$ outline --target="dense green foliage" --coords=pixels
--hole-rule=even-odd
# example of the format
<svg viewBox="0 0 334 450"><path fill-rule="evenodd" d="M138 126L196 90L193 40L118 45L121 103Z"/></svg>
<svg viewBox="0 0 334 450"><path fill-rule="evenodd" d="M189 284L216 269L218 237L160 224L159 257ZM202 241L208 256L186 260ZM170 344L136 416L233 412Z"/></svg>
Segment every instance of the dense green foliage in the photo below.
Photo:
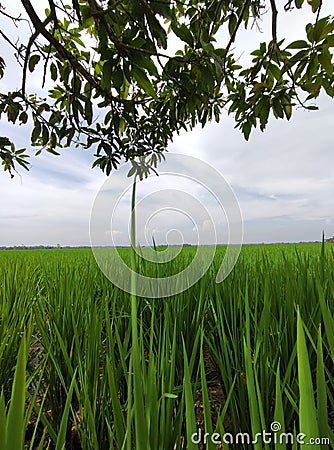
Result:
<svg viewBox="0 0 334 450"><path fill-rule="evenodd" d="M32 127L31 144L38 147L37 154L43 149L59 155L59 149L75 142L85 148L93 147L96 151L94 163L107 173L118 166L122 159L133 161L133 171L142 175L157 164L174 133L220 118L223 109L234 115L236 125L248 140L252 128L258 126L264 131L270 114L279 119L290 119L294 105L317 109L309 101L319 96L322 91L334 97L332 50L334 43L334 22L331 16L322 17L322 6L332 0L289 0L283 6L273 0L212 0L208 2L200 0L124 0L74 0L66 2L55 0L45 1L38 7L29 0L21 0L21 8L13 18L6 11L6 1L1 2L0 13L19 27L20 40L10 43L22 70L22 86L11 92L0 92L0 111L10 123L28 124ZM289 36L278 36L277 22L293 8L307 8L314 13L314 21L304 24L305 30L296 41L290 42ZM255 30L272 29L271 38L261 44L250 55L251 62L241 63L238 46L243 28ZM0 138L0 154L5 170L12 170L16 162L26 167L25 152L17 151L8 136ZM41 91L37 93L28 88L30 74L42 78ZM6 58L0 56L0 77L6 72ZM8 46L8 37L1 31L0 38Z"/></svg>
<svg viewBox="0 0 334 450"><path fill-rule="evenodd" d="M200 427L211 433L215 430L222 436L226 433L269 431L273 420L280 422L283 431L293 433L304 432L308 438L329 437L333 447L334 375L333 367L334 349L334 282L333 273L334 253L332 244L290 245L245 246L234 270L222 284L216 284L214 279L225 249L218 248L214 264L198 283L187 291L172 298L149 300L137 298L137 309L133 310L130 296L114 287L101 273L88 249L9 251L0 251L0 382L6 401L10 398L15 364L23 332L28 327L27 398L26 424L34 409L32 448L40 441L56 442L59 449L66 437L68 448L96 449L196 449L197 445L191 443L191 435ZM169 264L147 267L144 271L158 274L169 273L173 266ZM183 265L193 257L196 248L184 248L179 263ZM258 441L254 449L289 448ZM239 443L235 446L224 444L224 448L248 449L254 446ZM122 256L130 263L130 249L121 249ZM329 445L315 446L320 449L329 449ZM217 449L216 445L208 444L206 448Z"/></svg>

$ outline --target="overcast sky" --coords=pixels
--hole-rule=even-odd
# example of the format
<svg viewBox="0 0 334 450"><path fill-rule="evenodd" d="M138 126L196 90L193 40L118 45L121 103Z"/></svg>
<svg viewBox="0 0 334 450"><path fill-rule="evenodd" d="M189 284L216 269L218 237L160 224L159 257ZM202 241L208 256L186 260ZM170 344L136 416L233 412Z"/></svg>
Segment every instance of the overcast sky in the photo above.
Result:
<svg viewBox="0 0 334 450"><path fill-rule="evenodd" d="M178 153L195 157L215 167L228 183L235 194L243 217L244 242L287 242L320 240L323 229L327 237L334 235L334 169L333 134L334 102L324 96L319 99L320 111L310 112L300 109L295 111L290 122L271 120L266 132L253 131L249 142L245 141L240 132L234 129L233 118L224 115L219 124L209 124L205 129L199 128L176 137L166 156L168 162L169 154ZM17 176L11 180L7 174L0 171L1 206L0 211L0 246L48 244L55 245L90 245L89 222L94 200L107 177L97 169L90 169L93 159L92 152L72 148L63 150L62 157L43 154L36 158L30 158L31 168L29 172L20 170L21 177ZM138 201L142 202L144 214L138 209L138 226L142 232L148 217L147 231L148 243L153 235L159 243L196 242L198 230L208 231L207 242L212 244L213 236L208 226L207 211L213 219L216 229L218 242L224 242L226 235L226 214L205 187L205 176L200 173L193 173L193 181L179 174L150 178L138 185ZM111 235L118 244L128 244L129 190L118 204L118 211L114 213L112 229L101 235L101 244L108 244ZM11 126L2 118L0 125L0 135L8 135L19 146L29 147L29 131L27 127ZM289 14L280 28L281 34L288 33L287 43L298 37L299 15ZM0 81L0 91L16 88L18 71L9 63L6 77ZM194 204L205 212L192 219L184 210L188 195L193 197ZM164 208L164 201L159 205L159 193L163 191L166 200L166 190L174 189L175 207ZM256 47L255 37L246 36L241 42L239 56ZM12 13L15 2L9 1L0 2ZM30 80L30 86L38 87L40 79ZM11 54L10 48L1 48L1 54ZM268 30L263 30L260 40L264 39ZM8 30L8 34L14 38L15 30ZM327 14L334 13L330 8L327 4ZM3 30L3 18L0 25Z"/></svg>

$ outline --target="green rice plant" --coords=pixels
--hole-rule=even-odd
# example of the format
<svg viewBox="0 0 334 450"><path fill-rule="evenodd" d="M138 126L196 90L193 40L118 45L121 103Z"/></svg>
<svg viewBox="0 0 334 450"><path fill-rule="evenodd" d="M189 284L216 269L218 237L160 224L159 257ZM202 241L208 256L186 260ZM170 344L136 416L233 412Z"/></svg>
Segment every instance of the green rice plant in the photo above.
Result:
<svg viewBox="0 0 334 450"><path fill-rule="evenodd" d="M316 244L296 245L245 246L234 270L222 284L215 284L215 277L225 250L218 247L212 267L197 283L186 291L169 298L150 300L122 292L108 281L99 270L90 251L81 249L15 252L0 252L0 272L7 275L0 282L2 320L0 324L2 352L0 365L8 375L8 380L4 380L5 405L9 400L15 365L15 353L7 351L8 343L18 350L26 318L30 315L34 324L28 357L27 404L24 428L33 409L37 416L33 439L40 448L50 439L61 448L74 438L79 441L83 449L109 450L113 448L130 450L140 448L183 450L192 445L191 436L200 420L209 434L216 431L220 434L268 430L274 420L281 423L282 430L297 434L305 422L306 381L299 382L299 367L309 367L314 408L319 428L317 436L326 433L333 442L330 415L334 409L333 330L334 283L332 269L334 254L328 245L324 244L322 268L319 263L320 246ZM191 261L196 249L184 248L175 263L158 264L150 263L137 256L134 262L140 272L160 277L173 273ZM213 416L203 352L203 344L215 359L223 400ZM195 414L195 401L200 395L203 405L203 418ZM224 448L239 449L254 448L251 444L224 444ZM131 250L120 249L123 258L131 265ZM287 448L282 444L263 444L262 448ZM299 328L295 325L299 314Z"/></svg>
<svg viewBox="0 0 334 450"><path fill-rule="evenodd" d="M281 386L280 373L280 365L278 364L276 375L276 381L275 400L274 421L281 425L278 433L276 434L277 440L275 443L275 450L286 450L286 443L282 441L281 437L285 432L285 421L283 405Z"/></svg>
<svg viewBox="0 0 334 450"><path fill-rule="evenodd" d="M330 309L329 305L325 300L324 290L319 281L317 281L317 291L322 315L322 319L324 324L324 328L326 332L326 335L328 344L333 361L334 359L334 318ZM333 300L334 286L331 280L328 285L328 290L331 289L332 298Z"/></svg>
<svg viewBox="0 0 334 450"><path fill-rule="evenodd" d="M300 399L299 402L299 424L300 432L305 434L306 436L315 437L319 437L319 429L317 419L317 413L314 398L314 390L312 380L312 376L309 359L303 327L304 326L298 310L297 313L297 348L298 370L299 394ZM320 449L320 445L315 445L315 449Z"/></svg>
<svg viewBox="0 0 334 450"><path fill-rule="evenodd" d="M183 346L184 358L184 372L183 393L185 401L185 410L186 428L187 448L190 450L196 450L196 445L192 442L191 437L196 431L196 423L194 409L194 399L192 390L193 390L192 386L190 373L188 359L186 352L185 346Z"/></svg>
<svg viewBox="0 0 334 450"><path fill-rule="evenodd" d="M75 375L74 373L73 378L71 384L68 391L65 405L61 420L61 421L56 443L55 450L64 450L65 448L66 440L67 428L69 411L70 411L72 395L74 386L75 384Z"/></svg>
<svg viewBox="0 0 334 450"><path fill-rule="evenodd" d="M4 450L22 450L24 443L25 419L24 415L25 409L25 396L26 384L25 380L26 374L26 346L27 348L26 336L24 335L21 342L17 358L17 363L15 371L12 389L12 392L9 404L8 412L6 414L5 400L3 391L1 392L0 399L0 448Z"/></svg>
<svg viewBox="0 0 334 450"><path fill-rule="evenodd" d="M234 271L222 285L217 287L211 298L211 316L210 325L206 333L208 342L214 355L222 377L224 388L230 389L234 375L236 382L227 411L227 417L230 418L231 428L234 432L251 430L255 420L248 420L252 407L254 419L266 430L274 418L273 404L277 395L281 396L280 414L287 430L292 430L298 413L299 393L297 363L297 340L296 311L297 305L306 320L306 330L311 343L315 342L320 322L324 319L331 334L329 305L333 297L331 264L333 260L325 261L325 272L329 288L327 292L328 299L323 319L316 281L321 279L319 266L316 252L311 253L312 246L298 247L298 251L293 254L290 250L280 253L284 246L265 246L265 257L259 253L259 248L255 247L244 248ZM326 386L331 385L333 360L326 346L325 369L327 375ZM317 358L316 347L312 344L312 349L308 356L314 378ZM277 369L279 361L282 375L281 394L277 393ZM254 385L248 383L247 370L253 375ZM250 392L252 397L252 405L250 408L249 399ZM252 259L246 254L252 250ZM329 400L331 401L330 391L327 391ZM327 344L327 332L324 338Z"/></svg>
<svg viewBox="0 0 334 450"><path fill-rule="evenodd" d="M131 206L131 267L132 271L131 276L131 292L130 296L131 310L131 331L132 335L131 358L133 369L133 389L134 411L134 419L136 448L139 450L150 450L150 446L148 446L147 424L145 422L145 413L143 393L144 389L142 377L144 375L141 362L144 357L142 339L141 342L141 348L139 347L138 336L138 316L137 318L138 311L136 291L137 291L136 281L137 265L138 267L135 249L136 245L136 218L135 214L136 192L136 179L137 175L134 176L133 184ZM140 338L143 339L142 333Z"/></svg>
<svg viewBox="0 0 334 450"><path fill-rule="evenodd" d="M325 376L325 368L323 358L322 339L321 330L321 326L319 326L318 336L317 343L317 366L316 370L317 402L317 418L319 430L319 437L326 437L329 435L328 414L327 394L327 390ZM321 445L321 449L324 450L328 449L328 445Z"/></svg>
<svg viewBox="0 0 334 450"><path fill-rule="evenodd" d="M208 393L208 388L206 378L204 359L203 352L203 346L204 342L202 337L201 341L200 350L200 366L201 388L203 400L204 418L205 432L212 436L213 432L213 426L211 412L210 401ZM207 450L214 450L215 446L210 439L207 443Z"/></svg>
<svg viewBox="0 0 334 450"><path fill-rule="evenodd" d="M248 397L250 416L252 435L254 438L259 432L261 435L261 426L260 411L259 398L257 394L256 385L254 377L254 371L252 365L252 359L250 351L245 338L244 343L245 360L246 368L246 378ZM255 443L254 448L257 449L262 450L262 444L260 440Z"/></svg>
<svg viewBox="0 0 334 450"><path fill-rule="evenodd" d="M40 376L43 372L43 369L37 369L31 374L26 383L28 387L27 392L28 390L27 402L28 406L26 410L26 421L24 427L27 431L28 421L32 414L33 410L37 411L37 416L34 427L30 442L29 450L33 450L36 446L37 436L39 427L42 422L46 422L45 416L43 414L43 410L45 399L45 394L42 400L38 401L40 390L40 386L42 382L42 377L37 375L38 372ZM44 426L43 434L41 438L38 446L38 450L43 448L46 436L47 430L47 426ZM29 386L32 386L34 391L32 395L29 392ZM56 441L56 435L55 438Z"/></svg>
<svg viewBox="0 0 334 450"><path fill-rule="evenodd" d="M23 334L34 306L36 297L40 289L40 280L38 272L35 267L26 263L23 259L9 259L6 263L0 281L0 385L4 391L5 399L8 400L13 379L16 360Z"/></svg>

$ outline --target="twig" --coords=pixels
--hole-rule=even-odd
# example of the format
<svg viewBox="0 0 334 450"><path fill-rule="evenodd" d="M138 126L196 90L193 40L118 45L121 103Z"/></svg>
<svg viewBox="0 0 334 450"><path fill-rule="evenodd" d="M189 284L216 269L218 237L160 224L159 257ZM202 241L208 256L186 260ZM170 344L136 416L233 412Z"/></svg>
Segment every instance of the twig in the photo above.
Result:
<svg viewBox="0 0 334 450"><path fill-rule="evenodd" d="M22 80L22 86L21 88L23 96L25 96L26 77L27 73L28 62L32 45L35 41L40 33L37 29L32 35L31 35L26 48L26 52L24 62ZM44 28L47 24L51 22L52 18L51 16L48 16L45 21L41 23Z"/></svg>
<svg viewBox="0 0 334 450"><path fill-rule="evenodd" d="M322 6L322 2L323 4L322 0L320 0L320 1L317 13L316 22L319 20L321 10Z"/></svg>
<svg viewBox="0 0 334 450"><path fill-rule="evenodd" d="M0 14L1 14L10 19L14 22L14 23L16 27L16 23L15 22L23 21L27 21L27 19L21 17L21 15L20 15L17 17L12 16L4 12L3 7L0 7Z"/></svg>
<svg viewBox="0 0 334 450"><path fill-rule="evenodd" d="M0 35L15 49L19 54L19 49L17 48L15 44L13 44L11 40L3 33L1 29L0 30Z"/></svg>
<svg viewBox="0 0 334 450"><path fill-rule="evenodd" d="M272 13L272 38L275 45L276 47L277 43L277 21L278 11L276 5L275 0L270 0L271 7Z"/></svg>
<svg viewBox="0 0 334 450"><path fill-rule="evenodd" d="M224 72L225 72L226 58L229 51L234 41L238 30L243 20L243 17L246 10L249 5L250 1L251 0L246 0L244 3L244 4L241 11L235 28L233 31L229 41L226 47L225 51L224 64L223 63L224 68Z"/></svg>

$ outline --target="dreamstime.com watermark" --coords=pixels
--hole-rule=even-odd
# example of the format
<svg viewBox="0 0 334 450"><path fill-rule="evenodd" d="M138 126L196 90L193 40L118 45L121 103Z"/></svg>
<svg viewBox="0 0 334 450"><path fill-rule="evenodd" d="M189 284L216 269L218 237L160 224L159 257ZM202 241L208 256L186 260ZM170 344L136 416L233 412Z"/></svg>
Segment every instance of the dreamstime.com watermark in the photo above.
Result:
<svg viewBox="0 0 334 450"><path fill-rule="evenodd" d="M217 169L200 159L181 154L170 153L159 167L159 177L153 174L138 183L136 207L136 250L139 259L156 263L170 263L176 273L163 277L160 272L155 278L151 271L150 276L139 273L124 261L119 250L119 239L123 237L123 242L131 243L131 193L134 179L127 177L132 163L124 164L107 179L98 191L91 211L90 226L90 237L93 254L101 270L112 283L126 292L147 298L161 298L175 295L186 290L200 280L211 266L215 256L217 243L228 244L216 269L216 282L220 283L231 273L238 259L243 239L243 227L241 211L236 197L229 184ZM196 252L186 268L178 264L177 258L190 236ZM158 251L152 243L153 238L157 238L158 243L167 242L166 249ZM178 236L178 245L173 243ZM226 231L222 236L223 226Z"/></svg>
<svg viewBox="0 0 334 450"><path fill-rule="evenodd" d="M270 431L263 430L257 433L253 436L246 432L241 432L234 434L230 433L226 433L222 435L216 432L211 434L198 429L196 433L192 434L191 439L192 443L197 444L206 444L210 442L217 445L235 445L240 444L240 445L261 443L268 444L280 444L291 445L295 444L300 445L329 445L330 441L329 437L309 437L303 433L298 433L296 434L282 431L281 423L276 421L271 423L270 427Z"/></svg>

